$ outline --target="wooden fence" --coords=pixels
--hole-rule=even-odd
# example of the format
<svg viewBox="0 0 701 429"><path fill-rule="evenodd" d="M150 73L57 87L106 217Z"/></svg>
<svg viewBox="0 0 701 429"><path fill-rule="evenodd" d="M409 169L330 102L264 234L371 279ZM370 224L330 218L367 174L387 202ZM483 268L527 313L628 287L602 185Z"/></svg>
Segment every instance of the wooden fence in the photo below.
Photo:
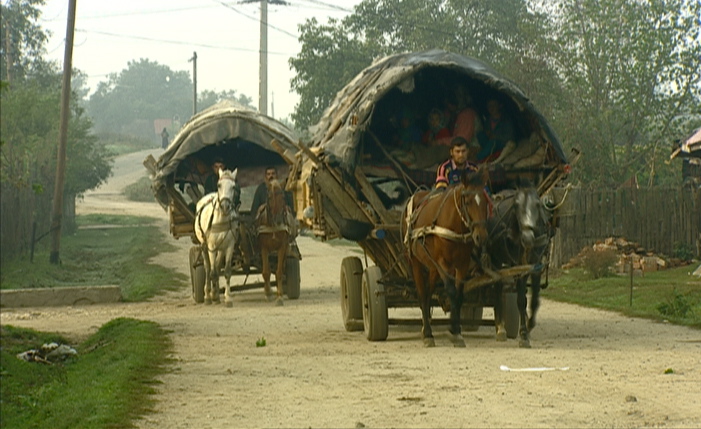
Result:
<svg viewBox="0 0 701 429"><path fill-rule="evenodd" d="M701 189L688 187L676 188L659 188L643 189L589 190L574 188L568 191L558 190L555 194L557 200L565 199L558 211L559 219L559 230L554 240L554 246L551 261L554 266L558 267L567 262L584 248L608 237L621 237L637 243L646 250L665 255L672 256L676 246L685 245L690 247L697 257L701 256Z"/></svg>

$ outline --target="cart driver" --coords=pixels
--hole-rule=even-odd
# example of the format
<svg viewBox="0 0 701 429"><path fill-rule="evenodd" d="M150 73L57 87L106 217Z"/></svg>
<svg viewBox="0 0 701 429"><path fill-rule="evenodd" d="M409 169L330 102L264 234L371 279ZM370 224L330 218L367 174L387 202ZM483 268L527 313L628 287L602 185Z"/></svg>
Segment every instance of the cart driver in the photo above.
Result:
<svg viewBox="0 0 701 429"><path fill-rule="evenodd" d="M251 208L251 215L257 216L259 208L266 203L267 197L267 184L271 181L277 179L277 172L275 166L268 166L265 170L265 181L257 186ZM294 207L291 194L287 190L284 193L286 205L294 216Z"/></svg>

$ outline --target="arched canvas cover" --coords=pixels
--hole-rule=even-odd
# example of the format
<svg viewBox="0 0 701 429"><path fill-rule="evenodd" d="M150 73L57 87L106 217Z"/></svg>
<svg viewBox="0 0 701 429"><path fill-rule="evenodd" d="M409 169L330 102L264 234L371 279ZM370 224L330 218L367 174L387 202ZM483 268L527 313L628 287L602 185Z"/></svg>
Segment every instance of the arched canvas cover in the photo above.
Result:
<svg viewBox="0 0 701 429"><path fill-rule="evenodd" d="M235 142L244 142L255 145L272 153L279 159L276 148L270 143L275 139L283 149L293 153L298 150L294 144L296 137L290 129L276 120L227 99L195 115L186 123L156 163L156 171L152 178L152 185L157 200L165 206L169 199L164 189L183 163L190 157L199 153L206 153L218 146L223 147L219 152L227 153L227 146ZM239 166L246 166L247 159L236 159L234 163Z"/></svg>
<svg viewBox="0 0 701 429"><path fill-rule="evenodd" d="M535 131L542 140L549 143L559 164L567 162L562 146L555 133L543 117L516 84L499 74L489 66L479 60L436 49L422 52L393 55L380 59L364 70L339 92L314 129L311 146L323 148L325 153L335 158L348 168L352 167L356 161L357 149L364 131L368 129L378 102L391 90L396 87L409 94L413 89L413 78L418 72L428 69L445 69L467 77L480 83L491 90L509 97L519 110L527 112L538 120Z"/></svg>

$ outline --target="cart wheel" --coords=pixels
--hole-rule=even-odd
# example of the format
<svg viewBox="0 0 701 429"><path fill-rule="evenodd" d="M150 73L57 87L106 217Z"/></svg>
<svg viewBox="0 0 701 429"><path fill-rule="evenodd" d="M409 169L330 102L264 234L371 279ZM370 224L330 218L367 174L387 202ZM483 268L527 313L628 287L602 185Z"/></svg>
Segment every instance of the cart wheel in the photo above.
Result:
<svg viewBox="0 0 701 429"><path fill-rule="evenodd" d="M287 295L290 300L295 300L299 298L300 294L300 263L298 259L294 257L287 257L285 267L285 280L283 286L283 292Z"/></svg>
<svg viewBox="0 0 701 429"><path fill-rule="evenodd" d="M361 260L357 257L347 257L342 260L340 275L341 295L341 303L342 315L345 328L348 332L357 331L364 330L363 317L362 288L362 280L363 268Z"/></svg>
<svg viewBox="0 0 701 429"><path fill-rule="evenodd" d="M462 326L464 331L478 331L483 317L483 306L471 306L463 305L461 310L461 314Z"/></svg>
<svg viewBox="0 0 701 429"><path fill-rule="evenodd" d="M502 295L502 299L504 323L507 336L507 338L512 339L517 338L520 325L519 314L517 300L517 292L504 292Z"/></svg>
<svg viewBox="0 0 701 429"><path fill-rule="evenodd" d="M189 261L192 292L192 297L196 303L204 303L204 297L205 269L202 263L196 266L201 250L200 246L194 246L190 248L189 257Z"/></svg>
<svg viewBox="0 0 701 429"><path fill-rule="evenodd" d="M386 340L388 333L388 315L385 295L384 294L384 286L378 282L382 275L380 267L372 266L366 269L362 281L362 295L363 317L364 327L367 339L371 341L382 341Z"/></svg>

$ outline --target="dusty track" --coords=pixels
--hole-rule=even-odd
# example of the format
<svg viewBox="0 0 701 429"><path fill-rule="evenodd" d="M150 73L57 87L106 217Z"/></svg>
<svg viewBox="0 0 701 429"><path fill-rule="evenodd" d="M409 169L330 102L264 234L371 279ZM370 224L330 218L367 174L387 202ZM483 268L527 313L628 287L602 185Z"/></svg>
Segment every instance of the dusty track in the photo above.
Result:
<svg viewBox="0 0 701 429"><path fill-rule="evenodd" d="M519 349L515 340L497 344L492 328L482 327L478 332L465 334L467 349L452 348L444 326L436 327L436 348L424 349L418 326L391 326L387 342L369 343L362 334L343 330L339 300L339 262L353 251L300 236L299 243L302 254L302 294L299 300L285 302L283 308L264 301L262 289L236 294L233 307L195 305L186 287L144 303L62 308L2 309L1 323L59 332L76 339L86 336L111 319L122 316L153 320L170 330L175 347L173 369L162 378L155 412L136 423L143 428L322 427L461 427L701 427L701 332L545 300L530 350ZM119 158L115 175L106 186L88 195L77 207L79 213L100 212L152 215L167 234L166 215L157 204L126 203L118 191L142 175L144 152ZM188 274L187 253L190 242L172 240L179 250L158 256L155 262ZM564 371L505 372L500 369L501 364L512 368L569 367ZM390 310L390 317L419 315L418 309ZM266 337L267 347L256 347L256 339Z"/></svg>

